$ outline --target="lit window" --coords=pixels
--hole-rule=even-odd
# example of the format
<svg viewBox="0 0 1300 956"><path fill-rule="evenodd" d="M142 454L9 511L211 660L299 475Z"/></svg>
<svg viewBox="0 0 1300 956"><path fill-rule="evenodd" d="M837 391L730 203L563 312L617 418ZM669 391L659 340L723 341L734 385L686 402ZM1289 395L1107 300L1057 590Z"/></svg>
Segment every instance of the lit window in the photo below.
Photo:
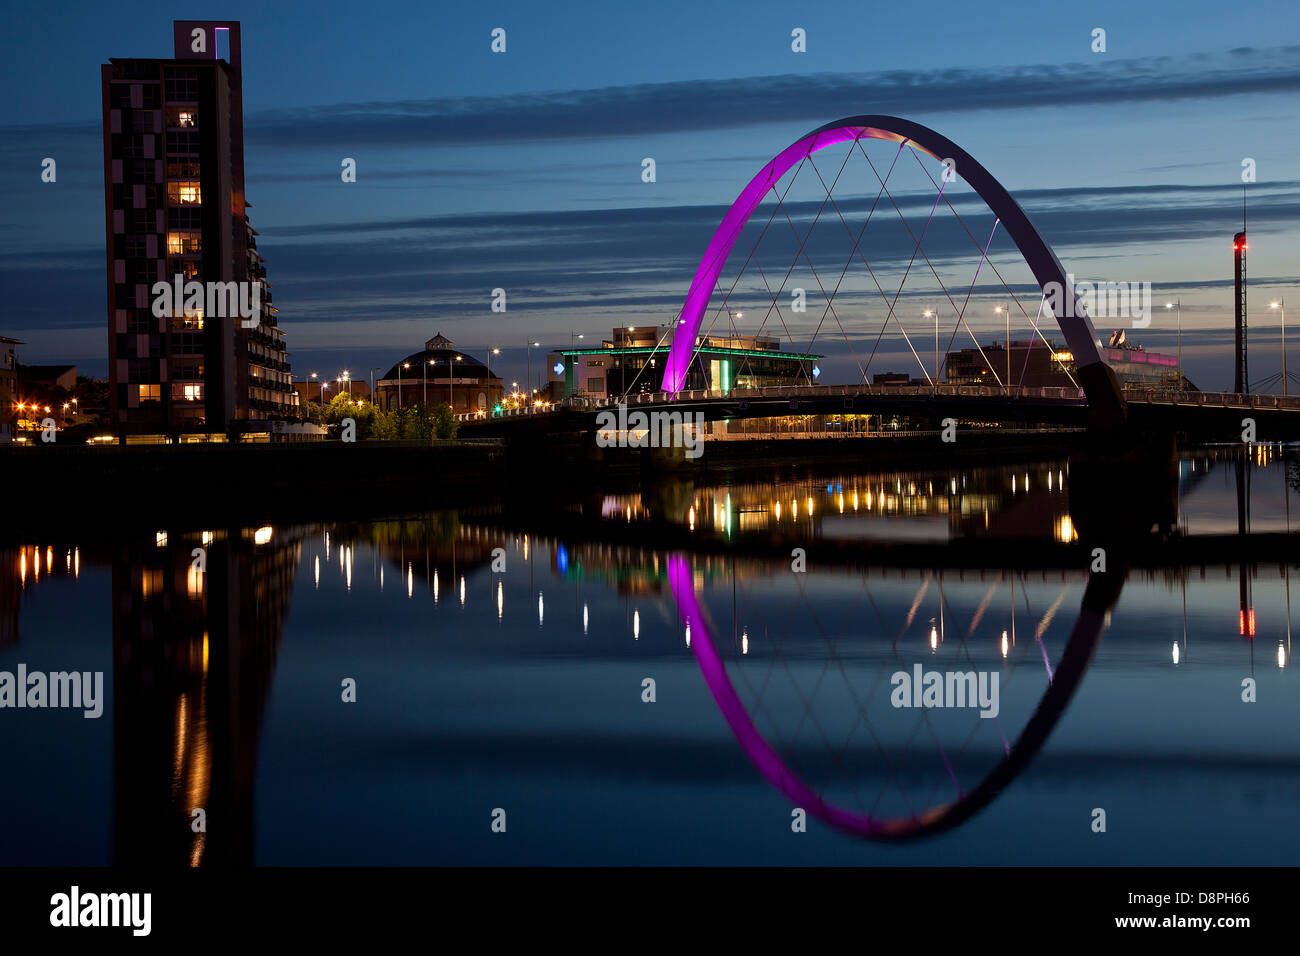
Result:
<svg viewBox="0 0 1300 956"><path fill-rule="evenodd" d="M202 384L184 384L183 398L187 401L197 401L202 400Z"/></svg>
<svg viewBox="0 0 1300 956"><path fill-rule="evenodd" d="M201 233L194 231L184 231L182 232L168 232L167 237L167 250L169 255L198 254L201 250Z"/></svg>
<svg viewBox="0 0 1300 956"><path fill-rule="evenodd" d="M160 384L141 384L137 386L138 390L138 398L139 402L159 401L160 397Z"/></svg>
<svg viewBox="0 0 1300 956"><path fill-rule="evenodd" d="M168 275L172 275L181 274L185 281L198 278L200 269L198 261L182 259L180 260L173 260L169 265L169 270Z"/></svg>
<svg viewBox="0 0 1300 956"><path fill-rule="evenodd" d="M201 191L199 181L191 180L168 182L168 193L169 201L174 204L191 205L201 203Z"/></svg>

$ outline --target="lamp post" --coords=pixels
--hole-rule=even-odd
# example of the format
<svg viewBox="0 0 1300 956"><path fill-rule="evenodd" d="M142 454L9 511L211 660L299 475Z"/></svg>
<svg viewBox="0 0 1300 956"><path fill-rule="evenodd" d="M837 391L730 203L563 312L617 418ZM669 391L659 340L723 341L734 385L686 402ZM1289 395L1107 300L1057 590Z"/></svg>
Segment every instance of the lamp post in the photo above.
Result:
<svg viewBox="0 0 1300 956"><path fill-rule="evenodd" d="M937 386L938 380L939 369L938 360L938 322L937 311L931 310L927 310L923 312L923 317L933 317L935 321L935 369L932 384Z"/></svg>
<svg viewBox="0 0 1300 956"><path fill-rule="evenodd" d="M1009 309L1002 306L997 306L994 311L999 314L1004 314L1006 319L1006 341L1005 345L1006 359L1006 375L1004 385L1009 387L1010 381L1010 333L1009 322L1010 314Z"/></svg>
<svg viewBox="0 0 1300 956"><path fill-rule="evenodd" d="M527 371L526 388L531 389L531 361L530 356L532 347L539 347L540 343L536 341L526 343L526 359Z"/></svg>
<svg viewBox="0 0 1300 956"><path fill-rule="evenodd" d="M398 398L398 403L399 411L403 406L403 399L401 375L402 368L409 369L409 362L405 362L398 365L398 379L399 383Z"/></svg>
<svg viewBox="0 0 1300 956"><path fill-rule="evenodd" d="M372 404L375 402L375 388L374 371L379 370L379 367L372 367L370 370L370 397Z"/></svg>
<svg viewBox="0 0 1300 956"><path fill-rule="evenodd" d="M1282 389L1284 398L1288 395L1288 390L1286 354L1285 325L1285 320L1284 299L1279 299L1279 302L1271 303L1270 308L1276 308L1280 310L1282 351L1281 350L1282 373Z"/></svg>
<svg viewBox="0 0 1300 956"><path fill-rule="evenodd" d="M1166 303L1166 309L1175 308L1177 317L1177 353L1178 377L1178 391L1182 392L1184 378L1182 366L1181 351L1181 299L1177 298L1174 303Z"/></svg>
<svg viewBox="0 0 1300 956"><path fill-rule="evenodd" d="M729 347L734 347L734 341L736 337L736 331L735 320L743 318L743 311L732 312L729 308L727 309L732 341L728 343Z"/></svg>
<svg viewBox="0 0 1300 956"><path fill-rule="evenodd" d="M489 374L488 379L488 390L489 396L492 392L492 386L491 359L493 355L500 355L500 347L493 347L488 350L488 361L487 366ZM472 410L467 400L467 411Z"/></svg>
<svg viewBox="0 0 1300 956"><path fill-rule="evenodd" d="M347 389L347 393L350 399L350 372L347 370L343 370L341 374L341 379L346 385Z"/></svg>
<svg viewBox="0 0 1300 956"><path fill-rule="evenodd" d="M454 402L452 389L453 377L453 364L451 356L449 356L448 406L454 412ZM463 356L457 355L454 361L459 362L463 360Z"/></svg>
<svg viewBox="0 0 1300 956"><path fill-rule="evenodd" d="M430 358L427 362L423 363L422 370L423 380L422 401L422 405L427 411L427 368L436 361Z"/></svg>

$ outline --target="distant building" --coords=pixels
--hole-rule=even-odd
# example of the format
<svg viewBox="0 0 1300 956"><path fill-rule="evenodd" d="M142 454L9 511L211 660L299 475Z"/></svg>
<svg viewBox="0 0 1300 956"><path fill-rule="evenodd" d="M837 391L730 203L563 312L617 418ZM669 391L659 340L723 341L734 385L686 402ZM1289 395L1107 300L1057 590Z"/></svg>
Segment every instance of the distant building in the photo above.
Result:
<svg viewBox="0 0 1300 956"><path fill-rule="evenodd" d="M25 395L30 391L52 392L58 388L69 393L75 388L77 380L77 367L73 365L20 365L18 374L19 386Z"/></svg>
<svg viewBox="0 0 1300 956"><path fill-rule="evenodd" d="M616 327L600 347L559 349L547 356L548 390L554 400L576 396L599 399L659 390L671 342L672 327ZM733 388L753 388L777 385L815 384L820 371L816 364L822 355L781 351L779 340L774 336L709 335L696 336L696 347L683 388L687 390L711 389L729 393Z"/></svg>
<svg viewBox="0 0 1300 956"><path fill-rule="evenodd" d="M329 404L338 393L350 394L354 399L367 399L371 396L368 383L358 380L346 380L340 379L323 381L316 379L310 379L294 382L293 385L299 396L300 404L305 405L309 402Z"/></svg>
<svg viewBox="0 0 1300 956"><path fill-rule="evenodd" d="M424 405L431 407L448 403L456 413L491 412L502 400L504 395L503 380L471 355L454 350L450 340L438 333L426 342L423 350L409 355L397 362L376 384L377 404L385 411Z"/></svg>
<svg viewBox="0 0 1300 956"><path fill-rule="evenodd" d="M174 59L113 58L101 67L107 263L108 339L111 421L120 433L223 433L270 430L269 421L298 418L298 397L291 385L289 359L247 209L245 198L240 35L239 22L174 21ZM188 294L159 318L153 311L155 283L177 281L203 283L204 306L191 305ZM251 308L256 281L261 299L247 328L228 297L235 288ZM225 317L208 313L219 295ZM229 44L223 59L218 41Z"/></svg>
<svg viewBox="0 0 1300 956"><path fill-rule="evenodd" d="M1069 387L1078 379L1072 353L1063 347L1043 340L1011 341L1009 350L1004 342L992 342L979 349L974 348L946 353L946 382L950 384L975 384L995 386L1001 381L1028 387ZM1178 387L1180 377L1177 357L1149 351L1126 342L1122 332L1111 336L1112 345L1102 348L1102 354L1115 373L1121 385L1143 385L1155 387ZM1181 386L1186 389L1195 389L1185 378Z"/></svg>
<svg viewBox="0 0 1300 956"><path fill-rule="evenodd" d="M0 442L12 441L17 415L17 382L16 377L17 367L16 346L24 343L16 339L0 336Z"/></svg>
<svg viewBox="0 0 1300 956"><path fill-rule="evenodd" d="M871 380L873 385L910 385L917 382L906 373L892 372L874 373Z"/></svg>

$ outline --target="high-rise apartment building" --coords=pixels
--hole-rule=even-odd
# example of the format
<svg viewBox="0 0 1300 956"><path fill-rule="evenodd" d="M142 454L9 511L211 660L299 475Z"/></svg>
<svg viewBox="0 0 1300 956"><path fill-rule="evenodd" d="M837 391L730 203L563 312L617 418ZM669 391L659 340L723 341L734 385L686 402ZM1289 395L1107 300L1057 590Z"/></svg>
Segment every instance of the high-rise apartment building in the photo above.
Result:
<svg viewBox="0 0 1300 956"><path fill-rule="evenodd" d="M112 418L119 432L129 434L226 435L269 431L271 421L297 418L300 410L284 341L245 200L240 42L239 22L174 21L174 59L111 58L102 68L109 360ZM171 294L163 294L159 282L169 284Z"/></svg>

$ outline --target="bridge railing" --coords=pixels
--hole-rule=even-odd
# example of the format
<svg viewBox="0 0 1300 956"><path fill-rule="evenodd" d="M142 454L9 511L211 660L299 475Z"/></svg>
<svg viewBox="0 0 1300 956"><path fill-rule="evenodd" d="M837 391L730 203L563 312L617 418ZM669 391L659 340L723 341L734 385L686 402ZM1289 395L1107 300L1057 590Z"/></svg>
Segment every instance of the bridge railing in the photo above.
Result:
<svg viewBox="0 0 1300 956"><path fill-rule="evenodd" d="M679 404L715 400L743 401L829 397L878 397L923 398L941 396L1047 401L1074 404L1087 401L1083 389L1073 386L1005 386L939 383L926 385L862 384L849 385L771 386L725 391L718 389L687 390L675 395L663 392L639 393L633 396L584 399L580 402L559 402L547 408L528 407L505 410L485 418L475 413L458 413L457 421L467 422L528 417L577 410L612 408L624 403L634 406ZM1250 409L1300 410L1300 397L1243 393L1207 392L1127 385L1123 388L1127 400L1151 404Z"/></svg>
<svg viewBox="0 0 1300 956"><path fill-rule="evenodd" d="M1250 409L1300 410L1300 397L1284 396L1265 394L1191 391L1163 388L1148 388L1129 386L1124 389L1127 400L1153 404Z"/></svg>

